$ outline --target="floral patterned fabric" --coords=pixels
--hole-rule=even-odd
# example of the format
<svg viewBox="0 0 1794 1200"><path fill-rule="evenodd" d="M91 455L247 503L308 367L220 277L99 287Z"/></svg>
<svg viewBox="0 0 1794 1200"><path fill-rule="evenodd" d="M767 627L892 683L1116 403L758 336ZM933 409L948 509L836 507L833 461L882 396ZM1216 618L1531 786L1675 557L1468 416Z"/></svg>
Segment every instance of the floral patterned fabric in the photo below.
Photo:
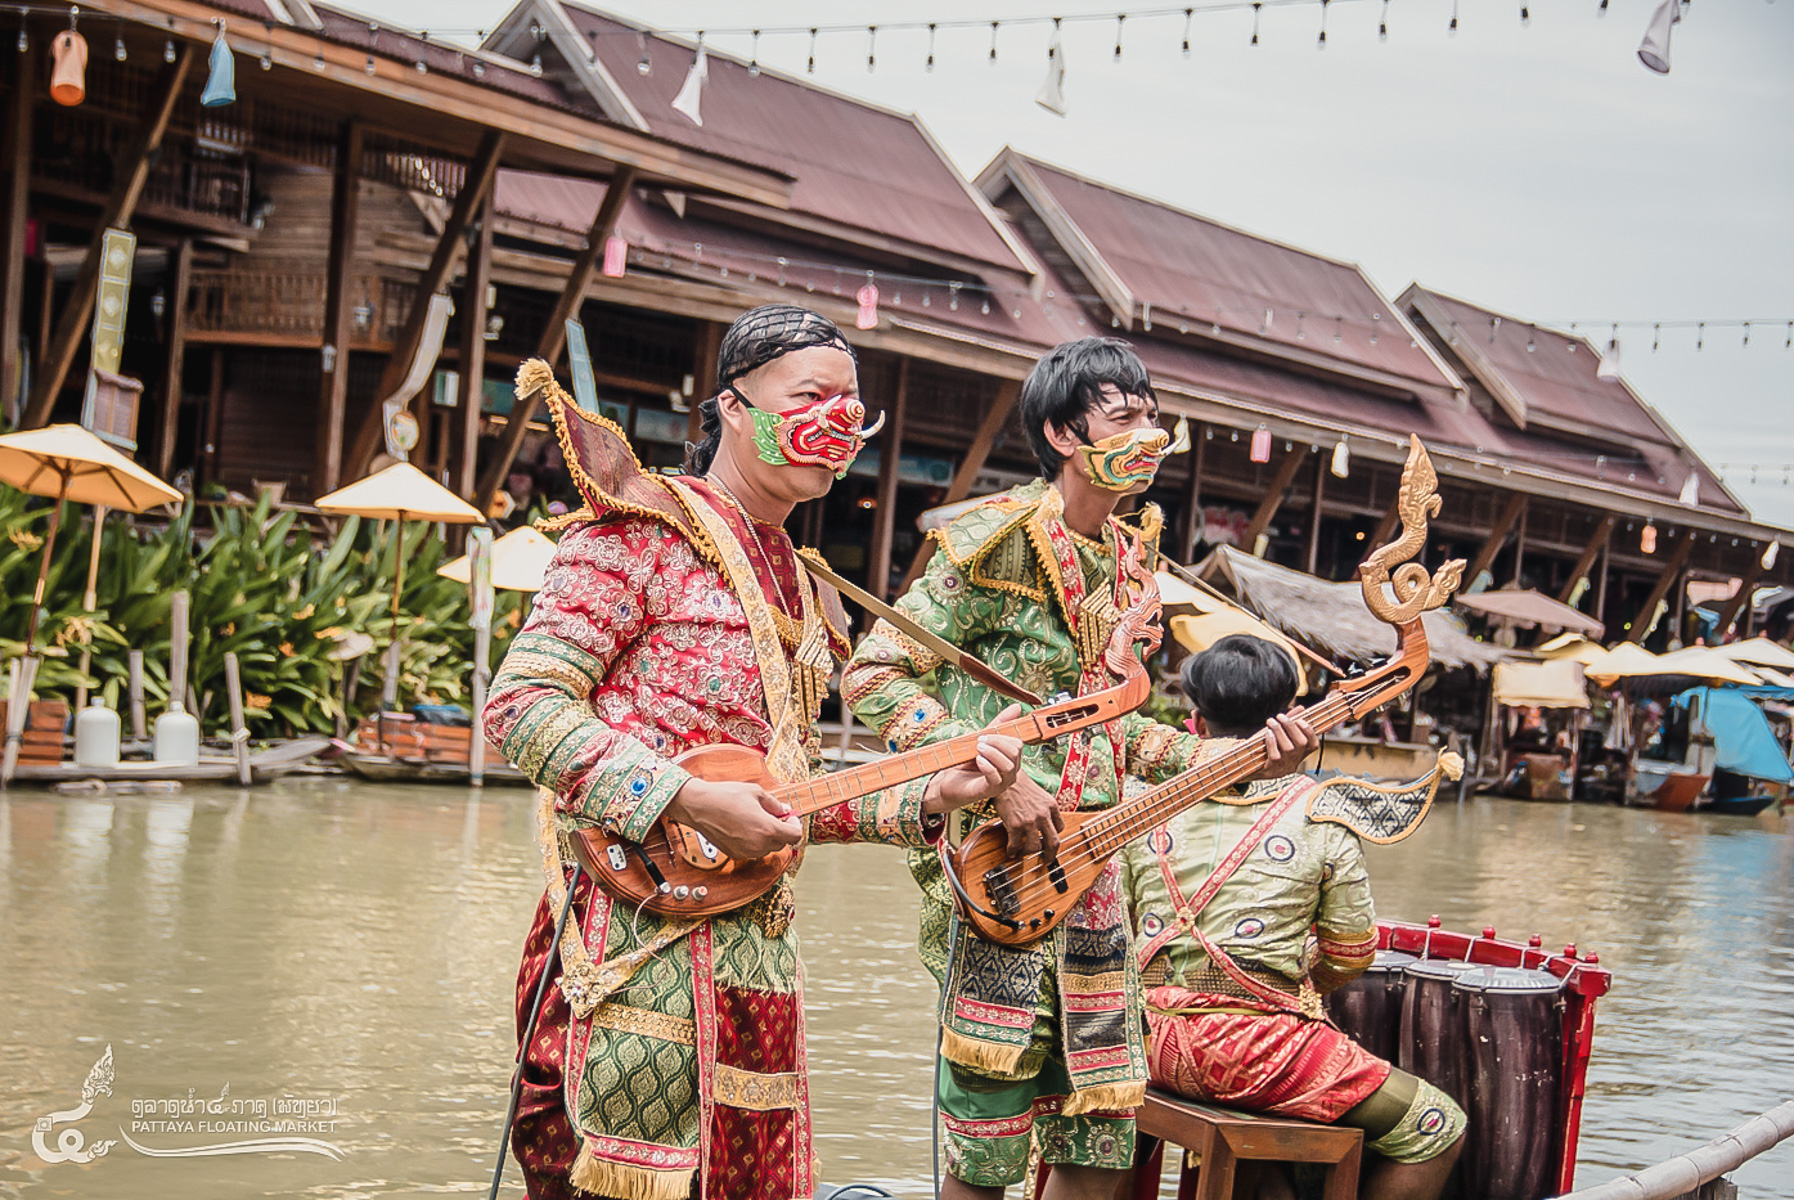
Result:
<svg viewBox="0 0 1794 1200"><path fill-rule="evenodd" d="M657 916L618 906L581 875L570 923L595 963L614 962L641 948L667 942L585 1019L574 1015L555 978L524 1060L525 1093L513 1144L535 1197L595 1193L627 1200L671 1200L692 1190L727 1200L788 1200L811 1195L814 1159L804 1078L801 979L796 936L787 926L788 895L706 921L685 935ZM714 562L682 531L653 516L601 516L565 531L531 614L495 680L484 718L488 737L531 778L551 792L561 828L598 827L635 841L649 830L688 776L671 760L688 748L722 742L766 749L773 739L744 609ZM925 780L849 802L813 815L807 828L811 840L878 841L921 848L939 833L920 813ZM696 485L692 490L722 514L739 538L782 627L801 611L794 551L782 530L747 519L715 493ZM518 981L519 1032L548 957L554 914L545 896L528 937Z"/></svg>

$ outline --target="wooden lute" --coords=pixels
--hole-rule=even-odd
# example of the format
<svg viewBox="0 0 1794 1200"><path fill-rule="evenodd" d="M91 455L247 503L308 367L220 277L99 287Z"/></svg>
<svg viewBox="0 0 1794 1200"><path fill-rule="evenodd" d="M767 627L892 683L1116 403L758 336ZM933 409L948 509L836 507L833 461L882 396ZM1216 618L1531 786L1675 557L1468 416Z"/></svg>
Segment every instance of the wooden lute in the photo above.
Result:
<svg viewBox="0 0 1794 1200"><path fill-rule="evenodd" d="M962 919L984 940L1011 946L1028 945L1051 932L1095 882L1113 854L1169 818L1260 770L1268 760L1266 733L1248 739L1128 801L1106 810L1064 813L1064 826L1053 862L1037 851L1009 858L1006 832L998 820L980 825L955 851L942 846L943 863ZM1397 501L1403 536L1370 554L1360 570L1364 599L1372 614L1397 628L1397 646L1389 660L1364 674L1335 683L1323 700L1291 714L1305 717L1317 732L1362 716L1395 699L1421 679L1430 657L1421 614L1444 603L1462 580L1463 561L1446 562L1435 577L1410 559L1425 546L1428 519L1440 511L1436 475L1418 438L1413 438Z"/></svg>
<svg viewBox="0 0 1794 1200"><path fill-rule="evenodd" d="M1102 691L1050 704L991 729L964 735L811 780L779 783L770 776L763 753L741 745L719 744L694 748L673 761L700 780L759 783L799 816L975 760L979 736L1006 734L1033 745L1123 716L1145 703L1152 685L1131 653L1121 683ZM583 869L616 900L663 916L706 917L742 907L770 889L790 866L800 849L794 846L746 863L727 858L699 832L663 817L639 845L599 829L580 830L570 841ZM1157 594L1122 617L1129 630L1157 616Z"/></svg>

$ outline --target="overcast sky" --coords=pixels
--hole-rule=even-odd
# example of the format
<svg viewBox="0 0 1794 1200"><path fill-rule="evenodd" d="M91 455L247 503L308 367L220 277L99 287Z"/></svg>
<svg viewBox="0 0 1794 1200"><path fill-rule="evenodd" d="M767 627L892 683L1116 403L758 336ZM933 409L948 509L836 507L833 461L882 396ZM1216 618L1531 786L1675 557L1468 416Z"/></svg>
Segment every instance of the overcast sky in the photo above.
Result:
<svg viewBox="0 0 1794 1200"><path fill-rule="evenodd" d="M1752 487L1748 471L1729 470L1726 483L1759 518L1794 528L1794 486L1783 486L1782 463L1794 468L1794 351L1785 348L1794 311L1794 0L1697 0L1674 32L1671 74L1659 77L1641 66L1635 50L1657 0L1613 0L1603 17L1597 0L1530 0L1530 23L1520 23L1521 0L1458 0L1459 33L1447 35L1453 0L1389 0L1387 42L1376 37L1382 0L1333 0L1325 52L1316 50L1320 3L1262 11L1260 46L1250 47L1251 12L1196 13L1190 58L1182 57L1183 15L1145 16L1167 0L1143 0L1127 22L1118 63L1113 20L1064 25L1069 115L1060 119L1032 103L1045 72L1049 25L1004 27L992 65L989 27L939 31L934 72L924 72L927 32L880 31L875 72L867 73L865 31L820 38L815 81L921 117L962 171L973 176L1005 143L1074 170L1306 249L1361 263L1391 299L1412 280L1533 321L1780 319L1754 328L1747 349L1737 328L1709 329L1698 353L1694 329L1665 330L1655 354L1650 329L1621 329L1625 376L1712 464L1773 464ZM1118 11L1124 5L1052 0L623 0L596 6L665 29L1003 18ZM490 27L507 7L484 0L353 0L349 5L411 28ZM761 37L760 61L802 75L808 37ZM749 39L709 35L709 44L746 55Z"/></svg>

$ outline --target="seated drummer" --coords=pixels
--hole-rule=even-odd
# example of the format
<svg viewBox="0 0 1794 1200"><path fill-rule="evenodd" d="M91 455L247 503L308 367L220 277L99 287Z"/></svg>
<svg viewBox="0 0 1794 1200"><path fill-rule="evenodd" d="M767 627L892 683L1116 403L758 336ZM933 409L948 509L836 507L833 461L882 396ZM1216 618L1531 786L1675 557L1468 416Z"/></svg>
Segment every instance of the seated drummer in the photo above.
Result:
<svg viewBox="0 0 1794 1200"><path fill-rule="evenodd" d="M1364 1174L1361 1195L1374 1200L1437 1198L1459 1153L1466 1122L1462 1110L1438 1088L1370 1054L1324 1019L1318 996L1350 982L1374 960L1376 947L1373 905L1357 828L1378 819L1352 803L1352 796L1416 797L1397 836L1416 825L1437 785L1437 769L1423 782L1401 789L1383 789L1345 778L1324 786L1302 773L1255 781L1188 810L1125 849L1121 860L1147 1002L1149 1073L1153 1086L1224 1106L1362 1128L1375 1158ZM1296 664L1286 650L1262 639L1235 634L1186 661L1181 682L1195 709L1196 732L1206 739L1242 738L1263 729L1267 718L1286 710L1297 694Z"/></svg>

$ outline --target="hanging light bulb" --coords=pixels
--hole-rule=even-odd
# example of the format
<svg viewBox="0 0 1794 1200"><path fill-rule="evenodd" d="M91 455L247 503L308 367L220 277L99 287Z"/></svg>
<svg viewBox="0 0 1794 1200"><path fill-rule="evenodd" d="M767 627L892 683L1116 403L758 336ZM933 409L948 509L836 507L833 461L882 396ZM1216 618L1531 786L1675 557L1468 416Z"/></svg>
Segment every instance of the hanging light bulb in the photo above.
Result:
<svg viewBox="0 0 1794 1200"><path fill-rule="evenodd" d="M867 67L868 73L874 73L876 64L875 49L877 25L868 26L868 44Z"/></svg>
<svg viewBox="0 0 1794 1200"><path fill-rule="evenodd" d="M259 66L264 72L272 69L271 46L271 38L272 28L271 23L264 22L265 34L264 49L259 60ZM423 66L420 61L420 68Z"/></svg>
<svg viewBox="0 0 1794 1200"><path fill-rule="evenodd" d="M127 50L122 35L122 31L115 37L115 60L119 62L123 62L127 61Z"/></svg>
<svg viewBox="0 0 1794 1200"><path fill-rule="evenodd" d="M17 38L17 52L26 53L29 49L29 40L26 25L26 14L24 9L19 10L19 30ZM172 46L169 53L172 54Z"/></svg>
<svg viewBox="0 0 1794 1200"><path fill-rule="evenodd" d="M1116 20L1115 44L1113 54L1113 61L1120 62L1123 54L1123 31L1126 14L1118 14Z"/></svg>
<svg viewBox="0 0 1794 1200"><path fill-rule="evenodd" d="M994 20L990 22L991 38L987 61L992 65L996 63L998 55L997 50L997 36L1000 22Z"/></svg>
<svg viewBox="0 0 1794 1200"><path fill-rule="evenodd" d="M1697 323L1697 351L1703 349L1704 343L1704 321Z"/></svg>
<svg viewBox="0 0 1794 1200"><path fill-rule="evenodd" d="M1750 339L1750 334L1751 322L1745 321L1743 324L1742 348L1748 348Z"/></svg>
<svg viewBox="0 0 1794 1200"><path fill-rule="evenodd" d="M1191 50L1190 33L1193 9L1188 7L1184 10L1185 20L1181 51L1183 57L1187 59L1191 56Z"/></svg>
<svg viewBox="0 0 1794 1200"><path fill-rule="evenodd" d="M931 74L934 69L935 63L935 40L937 27L935 23L929 23L927 28L929 33L928 52L925 64L925 71Z"/></svg>
<svg viewBox="0 0 1794 1200"><path fill-rule="evenodd" d="M539 78L543 74L543 70L540 53L533 55L529 69L531 76Z"/></svg>
<svg viewBox="0 0 1794 1200"><path fill-rule="evenodd" d="M1387 21L1387 16L1389 5L1389 0L1382 0L1382 7L1379 21L1378 36L1379 42L1386 42L1388 38Z"/></svg>
<svg viewBox="0 0 1794 1200"><path fill-rule="evenodd" d="M638 73L643 76L651 75L652 67L649 47L647 41L645 31L638 31L638 42L639 56L637 66Z"/></svg>
<svg viewBox="0 0 1794 1200"><path fill-rule="evenodd" d="M312 66L315 71L325 71L326 65L322 50L321 42L315 52ZM474 64L477 70L479 65L477 62Z"/></svg>
<svg viewBox="0 0 1794 1200"><path fill-rule="evenodd" d="M1259 45L1260 39L1259 33L1260 25L1260 11L1263 3L1256 0L1252 5L1253 21L1250 45L1255 46Z"/></svg>
<svg viewBox="0 0 1794 1200"><path fill-rule="evenodd" d="M1641 531L1640 544L1640 551L1645 554L1654 554L1657 547L1657 539L1658 531L1653 523L1648 522Z"/></svg>
<svg viewBox="0 0 1794 1200"><path fill-rule="evenodd" d="M365 57L364 70L367 75L372 76L376 74L377 68L375 57L370 54Z"/></svg>
<svg viewBox="0 0 1794 1200"><path fill-rule="evenodd" d="M1596 372L1596 378L1603 382L1616 382L1621 378L1620 365L1620 343L1617 336L1617 323L1615 323L1608 343L1600 358Z"/></svg>
<svg viewBox="0 0 1794 1200"><path fill-rule="evenodd" d="M1455 36L1459 26L1458 11L1458 0L1453 0L1452 9L1448 27L1448 35Z"/></svg>
<svg viewBox="0 0 1794 1200"><path fill-rule="evenodd" d="M1321 8L1321 14L1320 27L1317 42L1317 49L1325 51L1327 39L1326 24L1329 0L1320 0Z"/></svg>
<svg viewBox="0 0 1794 1200"><path fill-rule="evenodd" d="M1661 324L1658 323L1653 325L1653 341L1652 350L1654 354L1659 350L1660 342Z"/></svg>
<svg viewBox="0 0 1794 1200"><path fill-rule="evenodd" d="M1531 354L1536 352L1536 344L1535 337L1536 329L1529 327L1528 341L1526 347L1526 352Z"/></svg>
<svg viewBox="0 0 1794 1200"><path fill-rule="evenodd" d="M761 73L761 68L757 58L757 49L761 31L755 28L752 32L752 47L748 72L751 77L759 77Z"/></svg>
<svg viewBox="0 0 1794 1200"><path fill-rule="evenodd" d="M1520 20L1523 27L1530 25L1530 18L1529 5L1523 1L1520 6Z"/></svg>
<svg viewBox="0 0 1794 1200"><path fill-rule="evenodd" d="M807 73L814 74L815 70L815 55L818 31L816 27L811 27L809 34L809 49L807 65Z"/></svg>

